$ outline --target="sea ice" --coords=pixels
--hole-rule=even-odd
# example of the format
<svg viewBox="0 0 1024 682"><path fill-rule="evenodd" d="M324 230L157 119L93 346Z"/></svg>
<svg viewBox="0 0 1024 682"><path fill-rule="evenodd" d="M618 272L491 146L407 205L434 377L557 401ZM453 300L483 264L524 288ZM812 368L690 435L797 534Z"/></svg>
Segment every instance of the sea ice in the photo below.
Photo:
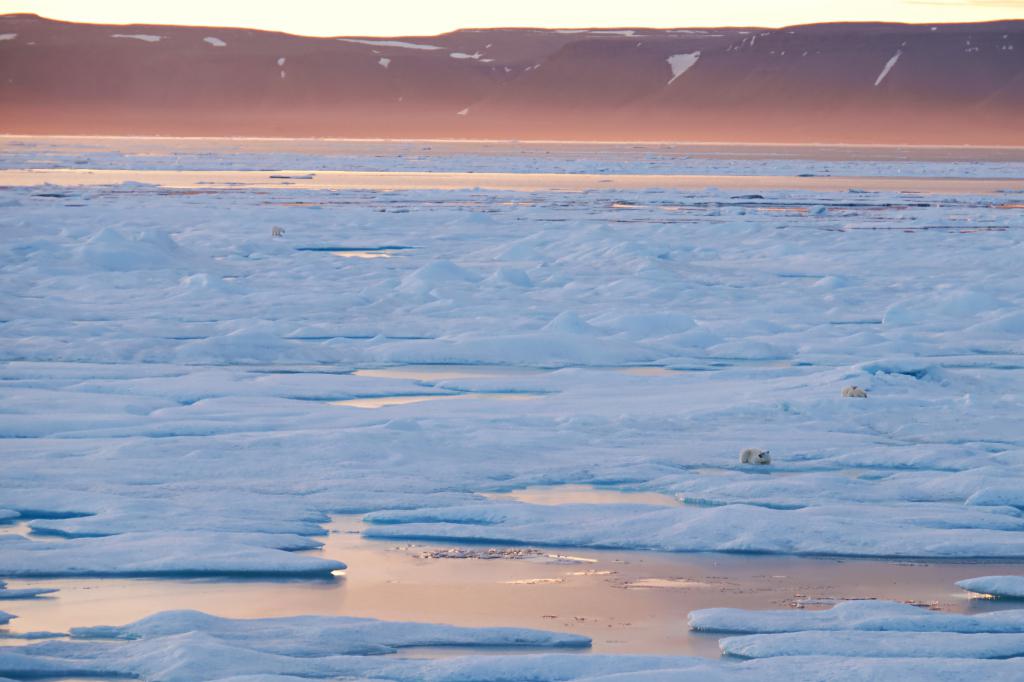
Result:
<svg viewBox="0 0 1024 682"><path fill-rule="evenodd" d="M1024 576L985 576L960 581L956 583L961 589L980 594L991 595L996 597L1019 598L1024 599Z"/></svg>
<svg viewBox="0 0 1024 682"><path fill-rule="evenodd" d="M724 654L748 658L760 658L778 656L836 656L874 658L889 657L912 658L998 658L1002 659L1018 657L1024 654L1024 634L968 634L944 632L794 632L790 633L753 635L725 638L720 643Z"/></svg>
<svg viewBox="0 0 1024 682"><path fill-rule="evenodd" d="M343 566L316 554L331 514L367 514L369 536L671 550L907 557L1024 557L1020 416L1024 391L1024 277L1018 263L1024 219L1021 190L991 195L964 189L905 196L897 189L852 194L854 179L820 191L773 188L762 176L740 190L625 189L599 183L578 192L429 189L439 176L425 172L416 188L376 191L287 186L121 184L0 188L0 282L6 297L0 328L1 523L32 532L0 534L0 576L150 575L282 575L326 577ZM129 639L48 641L0 650L0 676L137 675L156 681L218 679L250 673L419 680L514 679L821 679L824 673L862 679L1021 679L1023 660L884 659L876 641L843 636L834 656L780 656L747 662L637 657L464 657L438 662L340 655L292 656L318 640L296 630L272 642L225 634L246 628L196 617L193 630ZM61 166L87 157L82 168L239 169L294 176L324 169L595 173L942 175L1021 177L1020 164L790 159L769 163L654 149L641 159L616 148L529 155L404 142L366 149L328 141L268 153L246 146L216 155L181 139L151 155L70 144L3 148L5 167ZM693 628L756 634L823 631L1022 635L1020 611L973 615L935 613L900 604L858 601L821 612L695 611ZM486 493L561 484L600 486L678 498L680 506L621 504L534 505L487 498ZM409 364L502 365L508 373L417 378L357 375L357 370ZM357 411L331 405L339 400L441 394L465 397ZM337 258L330 249L413 246L388 259ZM734 453L753 444L772 450L772 467L740 467ZM765 651L807 651L813 637L758 641ZM971 656L1012 650L996 639L958 649ZM396 645L353 624L345 642ZM839 391L852 383L869 390L870 400L843 400ZM473 400L492 393L531 394L530 401ZM650 374L609 371L641 364ZM465 644L482 635L444 633ZM906 657L923 651L904 637Z"/></svg>
<svg viewBox="0 0 1024 682"><path fill-rule="evenodd" d="M704 609L691 612L688 621L691 629L708 632L749 633L779 633L813 631L866 631L931 633L944 632L968 634L981 633L1024 634L1024 610L1010 610L972 615L944 613L926 610L917 606L895 602L869 600L841 602L829 609L820 611L753 611L725 608Z"/></svg>

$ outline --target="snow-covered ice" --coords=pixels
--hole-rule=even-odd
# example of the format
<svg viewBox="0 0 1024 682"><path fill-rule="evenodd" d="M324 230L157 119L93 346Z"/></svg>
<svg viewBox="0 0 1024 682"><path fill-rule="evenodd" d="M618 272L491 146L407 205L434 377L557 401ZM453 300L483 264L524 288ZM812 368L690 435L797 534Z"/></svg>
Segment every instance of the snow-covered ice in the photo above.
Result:
<svg viewBox="0 0 1024 682"><path fill-rule="evenodd" d="M224 41L216 37L206 37L202 40L212 46L217 47L224 47L228 44Z"/></svg>
<svg viewBox="0 0 1024 682"><path fill-rule="evenodd" d="M0 529L24 523L30 534L0 533L0 576L328 576L344 565L316 555L317 539L333 513L367 514L369 536L667 550L892 557L1024 559L1024 443L1018 423L1024 397L1024 278L1018 263L1024 224L1021 164L786 159L779 168L870 174L989 173L1010 179L1002 193L873 191L782 189L755 183L745 189L620 189L600 185L601 169L629 168L629 156L617 149L538 162L464 150L447 160L477 169L590 171L593 185L576 192L429 188L362 189L129 185L1 187L0 436ZM972 657L1015 653L1018 640L984 634L1021 635L1020 611L950 615L887 602L856 602L817 612L696 612L693 627L753 635L728 646L772 658L747 662L585 656L456 658L442 662L302 654L303 638L289 635L275 644L243 626L196 615L190 632L140 632L137 639L63 639L2 649L0 675L139 675L153 680L220 679L244 673L433 679L579 679L622 673L618 679L704 679L815 679L823 665L867 679L922 679L944 669L952 679L1020 679L1022 660L908 659L941 651L908 635L893 649L868 636L842 635L823 659L812 635L764 639L773 633L950 633L948 650ZM9 167L44 167L88 155L87 167L242 167L292 175L353 162L371 170L394 161L348 150L324 159L309 150L266 154L235 141L225 155L167 151L154 157L30 142L3 159ZM679 504L535 504L489 495L537 485L605 485L679 500ZM419 378L355 373L425 363L519 367L527 371ZM358 411L332 402L439 394L463 397ZM756 162L698 158L682 162L677 171L751 169ZM741 467L735 453L752 445L772 450L772 467ZM398 646L362 623L343 641ZM337 258L330 250L390 248L389 259ZM445 170L443 154L402 160L415 170ZM643 171L672 169L673 155L638 160ZM869 400L844 400L839 391L852 383L867 389ZM454 634L416 625L435 643ZM530 395L530 400L477 400L493 394ZM475 631L455 637L467 647L484 635ZM609 370L637 366L661 369L650 374Z"/></svg>
<svg viewBox="0 0 1024 682"><path fill-rule="evenodd" d="M0 601L7 600L15 600L32 599L60 591L54 588L25 588L21 589L13 588L8 588L4 581L0 581Z"/></svg>
<svg viewBox="0 0 1024 682"><path fill-rule="evenodd" d="M724 638L721 643L722 653L747 658L759 658L777 656L806 656L815 655L874 658L887 657L920 658L962 658L974 659L997 658L1004 659L1024 656L1024 634L969 634L942 632L816 632L812 631Z"/></svg>
<svg viewBox="0 0 1024 682"><path fill-rule="evenodd" d="M979 594L1018 599L1024 599L1024 576L986 576L958 581L957 586L967 591Z"/></svg>
<svg viewBox="0 0 1024 682"><path fill-rule="evenodd" d="M696 631L734 633L774 633L827 631L858 631L973 634L982 633L1024 634L1024 610L1010 610L970 615L941 613L902 603L881 601L851 601L840 603L824 611L754 611L720 608L700 610L689 613L689 626Z"/></svg>
<svg viewBox="0 0 1024 682"><path fill-rule="evenodd" d="M127 532L99 537L82 537L72 542L40 542L13 536L0 536L0 574L13 577L58 575L89 576L127 575L137 576L256 575L311 576L328 577L332 571L346 568L343 563L294 553L298 551L316 548L318 543L300 535L234 532L230 533L166 532Z"/></svg>
<svg viewBox="0 0 1024 682"><path fill-rule="evenodd" d="M165 612L126 626L73 630L69 639L51 639L34 644L0 647L0 672L17 677L132 677L157 682L251 681L296 682L312 679L382 679L402 681L429 680L452 682L515 680L605 682L679 680L745 681L774 679L825 680L1017 680L1024 671L1022 659L988 660L961 658L806 656L776 656L744 662L722 661L680 657L583 655L577 654L486 655L487 647L525 650L586 646L586 640L572 635L503 628L466 628L345 618L309 617L232 621L197 612ZM478 654L436 660L416 658L416 647L450 647L477 648ZM406 649L407 656L379 656Z"/></svg>

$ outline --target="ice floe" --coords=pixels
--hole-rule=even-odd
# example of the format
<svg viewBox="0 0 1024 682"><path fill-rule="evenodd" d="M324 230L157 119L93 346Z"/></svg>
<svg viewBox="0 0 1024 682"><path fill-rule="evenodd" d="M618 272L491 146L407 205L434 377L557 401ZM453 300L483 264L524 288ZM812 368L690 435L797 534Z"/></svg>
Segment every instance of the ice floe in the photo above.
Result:
<svg viewBox="0 0 1024 682"><path fill-rule="evenodd" d="M982 679L1012 680L1024 670L1020 659L988 660L957 658L881 658L826 656L776 656L744 662L718 661L681 657L548 654L520 655L485 655L490 648L530 650L587 647L589 640L575 635L513 628L469 628L336 617L302 617L254 620L229 620L194 611L164 612L125 626L72 629L70 639L56 639L19 646L4 646L0 652L0 672L18 677L132 677L161 682L279 682L329 678L380 679L407 681L468 682L472 680L514 680L604 682L679 680L752 681L787 678L806 680L845 679L883 680ZM479 654L431 660L415 657L418 647L458 647L478 650ZM407 652L412 657L380 656L391 652Z"/></svg>
<svg viewBox="0 0 1024 682"><path fill-rule="evenodd" d="M59 590L55 588L8 588L4 581L0 581L0 601L9 600L17 600L30 599L58 592Z"/></svg>
<svg viewBox="0 0 1024 682"><path fill-rule="evenodd" d="M851 556L953 557L986 557L1021 558L1024 554L1020 525L1005 526L994 517L994 529L943 527L941 510L934 516L923 510L882 506L855 512L847 505L825 505L788 509L756 508L737 503L723 506L666 508L629 505L567 506L556 516L545 506L494 503L428 510L376 512L366 516L372 525L365 532L370 537L419 538L456 538L470 541L648 549L666 551L709 551Z"/></svg>
<svg viewBox="0 0 1024 682"><path fill-rule="evenodd" d="M766 634L819 631L862 631L924 633L959 633L964 634L987 633L1024 634L1024 610L1009 610L971 615L942 613L903 603L882 601L851 601L839 603L826 611L754 611L726 608L705 609L691 612L688 621L691 628L699 631L729 633L762 633Z"/></svg>
<svg viewBox="0 0 1024 682"><path fill-rule="evenodd" d="M712 176L704 189L586 187L583 191L398 188L385 192L316 188L313 181L265 188L115 184L90 187L6 186L0 190L0 280L6 303L0 326L0 430L4 441L1 521L0 576L296 576L327 579L344 565L316 554L330 514L368 514L367 536L630 549L895 557L1024 557L1020 414L1024 383L1019 252L1024 195L1011 187L998 196L965 189L906 195L895 189L853 193L858 181L836 179L833 189L784 189L757 177L739 190L715 190ZM693 627L756 635L842 631L825 658L811 634L731 642L731 653L771 657L750 662L577 656L531 658L478 656L428 662L303 651L326 643L289 626L279 639L209 617L164 616L167 631L95 630L0 651L0 675L136 675L155 680L219 679L251 673L420 679L657 679L812 679L823 670L870 679L1013 679L1024 674L1020 660L908 659L943 652L912 634L942 634L948 656L1008 655L1022 632L1020 611L954 615L885 602L853 602L818 612L694 612ZM554 150L551 159L460 150L446 158L407 141L381 155L340 147L333 157L302 147L279 153L181 154L183 166L242 168L297 177L353 162L358 168L535 172L762 172L763 161L681 157L667 148L633 161L617 150ZM1014 164L786 159L774 167L781 173L1022 175ZM88 155L87 167L172 167L177 156L77 150L28 148L4 156L4 165L56 164ZM378 625L353 625L331 645L400 648L408 641L471 646L484 635L412 628L418 639L370 636ZM530 504L501 498L502 492L561 485L629 490L638 496ZM378 376L359 370L423 363L510 370ZM338 245L374 250L409 244L399 258L333 258ZM460 395L371 410L344 409L330 403ZM754 444L772 451L772 467L740 467L735 453ZM843 400L841 390L852 383L869 391L870 400ZM533 400L483 400L488 395L531 395ZM562 641L550 634L525 636L525 643ZM634 594L671 587L639 582Z"/></svg>
<svg viewBox="0 0 1024 682"><path fill-rule="evenodd" d="M760 658L778 656L809 656L814 655L873 658L888 657L915 658L964 658L973 659L996 658L1002 659L1018 657L1024 654L1024 634L967 634L948 632L795 632L724 638L720 643L724 654L748 658Z"/></svg>
<svg viewBox="0 0 1024 682"><path fill-rule="evenodd" d="M985 576L960 581L956 584L963 589L978 594L1017 599L1024 599L1024 576Z"/></svg>
<svg viewBox="0 0 1024 682"><path fill-rule="evenodd" d="M15 536L0 536L0 575L15 577L62 575L69 576L112 576L283 575L292 575L327 578L335 570L345 569L344 563L296 553L297 550L314 549L320 544L297 535L257 533L172 532L129 532L103 537L80 538L70 542L37 542Z"/></svg>

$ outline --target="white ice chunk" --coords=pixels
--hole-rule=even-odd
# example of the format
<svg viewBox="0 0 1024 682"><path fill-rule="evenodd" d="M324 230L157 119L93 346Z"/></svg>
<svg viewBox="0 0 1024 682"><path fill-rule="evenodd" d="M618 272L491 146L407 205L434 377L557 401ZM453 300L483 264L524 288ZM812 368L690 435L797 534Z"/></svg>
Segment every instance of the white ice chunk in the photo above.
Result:
<svg viewBox="0 0 1024 682"><path fill-rule="evenodd" d="M0 574L21 577L49 575L95 576L269 575L329 576L332 571L346 568L343 563L297 553L296 550L316 549L320 544L305 537L290 534L187 532L126 533L106 537L78 538L65 542L35 542L16 536L0 536Z"/></svg>
<svg viewBox="0 0 1024 682"><path fill-rule="evenodd" d="M850 631L994 633L1024 634L1024 610L1009 610L973 615L941 613L898 602L866 600L842 602L824 611L751 611L733 608L716 608L697 610L690 613L688 620L691 629L710 632L765 633L777 633L801 631Z"/></svg>
<svg viewBox="0 0 1024 682"><path fill-rule="evenodd" d="M1024 634L970 634L943 632L795 632L789 633L752 635L726 638L719 642L723 654L747 658L760 658L780 656L809 656L813 655L874 658L894 657L907 658L1010 658L1024 655Z"/></svg>
<svg viewBox="0 0 1024 682"><path fill-rule="evenodd" d="M367 536L399 538L458 538L471 541L533 543L574 546L597 546L666 551L730 551L805 554L957 557L1019 557L1024 555L1024 538L991 513L994 528L945 527L945 511L920 509L916 513L902 505L893 507L838 503L794 509L753 508L739 503L708 507L692 505L654 510L620 504L614 511L600 505L566 508L554 516L548 507L492 503L488 505L466 505L443 509L375 512L365 517L373 524L364 531ZM630 346L607 337L596 344L589 334L548 333L536 336L522 334L500 339L464 340L433 351L481 356L486 349L493 357L517 358L526 353L545 358L543 364L550 365L567 352L566 345L579 354L584 347L593 348L588 362L626 352ZM428 356L415 359L426 362Z"/></svg>
<svg viewBox="0 0 1024 682"><path fill-rule="evenodd" d="M218 38L214 37L206 37L202 40L207 43L215 47L224 47L228 44L226 42Z"/></svg>
<svg viewBox="0 0 1024 682"><path fill-rule="evenodd" d="M958 587L971 592L1001 597L1018 598L1024 598L1024 576L1015 576L1005 575L1003 576L987 576L963 580L956 583Z"/></svg>

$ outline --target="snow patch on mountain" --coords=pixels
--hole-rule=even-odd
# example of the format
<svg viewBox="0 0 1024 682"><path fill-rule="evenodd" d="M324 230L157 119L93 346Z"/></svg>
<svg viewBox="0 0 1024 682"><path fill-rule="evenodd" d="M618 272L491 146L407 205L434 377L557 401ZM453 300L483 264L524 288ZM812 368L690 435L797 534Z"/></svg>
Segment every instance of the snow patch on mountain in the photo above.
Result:
<svg viewBox="0 0 1024 682"><path fill-rule="evenodd" d="M162 39L162 36L143 34L112 34L112 38L130 39L153 43L158 42Z"/></svg>
<svg viewBox="0 0 1024 682"><path fill-rule="evenodd" d="M902 50L897 50L897 52L889 59L876 79L874 84L876 87L883 82L902 54Z"/></svg>
<svg viewBox="0 0 1024 682"><path fill-rule="evenodd" d="M679 54L670 56L666 60L671 68L672 76L668 83L669 85L684 74L696 64L701 55L700 50L692 53Z"/></svg>
<svg viewBox="0 0 1024 682"><path fill-rule="evenodd" d="M395 47L407 49L428 50L440 50L445 48L433 45L391 40L376 40L345 38L338 38L338 41L386 47Z"/></svg>

